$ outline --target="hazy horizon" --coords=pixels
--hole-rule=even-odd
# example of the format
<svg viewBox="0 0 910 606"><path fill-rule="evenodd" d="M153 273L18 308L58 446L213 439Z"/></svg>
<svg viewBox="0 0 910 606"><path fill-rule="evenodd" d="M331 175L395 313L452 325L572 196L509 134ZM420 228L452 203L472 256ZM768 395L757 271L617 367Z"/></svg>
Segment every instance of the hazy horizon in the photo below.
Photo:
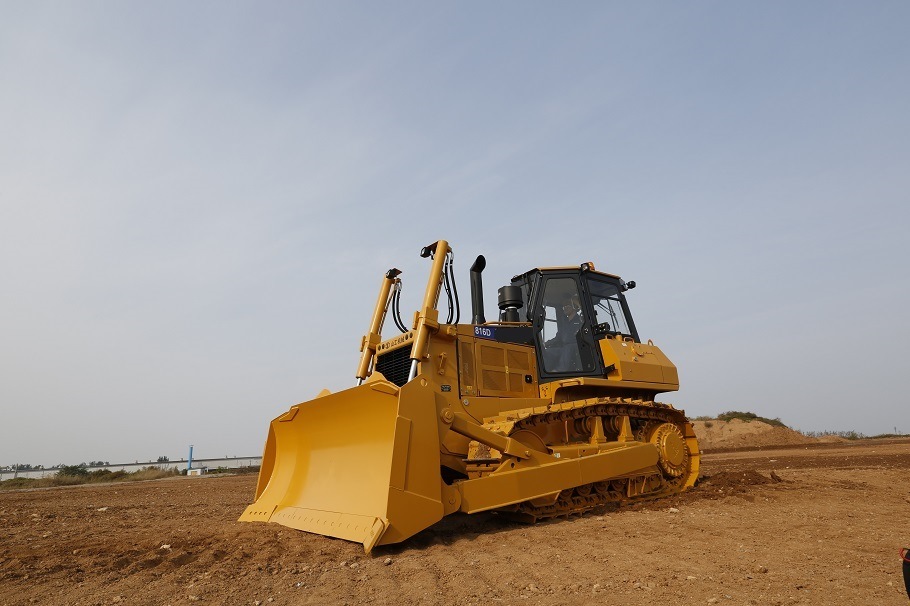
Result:
<svg viewBox="0 0 910 606"><path fill-rule="evenodd" d="M270 419L325 388L335 391L351 386L382 273L394 265L404 270L403 316L409 319L420 300L429 267L417 251L430 242L446 238L454 248L463 322L469 318L468 269L476 254L486 255L486 316L495 311L496 288L534 266L573 265L586 261L639 284L628 298L642 340L653 339L679 368L681 391L661 396L693 417L743 409L806 431L836 430L876 434L910 429L898 379L908 348L910 289L903 234L910 219L910 46L907 2L693 3L300 3L164 3L147 4L0 3L0 380L0 466L183 456L190 443L199 457L260 454Z"/></svg>

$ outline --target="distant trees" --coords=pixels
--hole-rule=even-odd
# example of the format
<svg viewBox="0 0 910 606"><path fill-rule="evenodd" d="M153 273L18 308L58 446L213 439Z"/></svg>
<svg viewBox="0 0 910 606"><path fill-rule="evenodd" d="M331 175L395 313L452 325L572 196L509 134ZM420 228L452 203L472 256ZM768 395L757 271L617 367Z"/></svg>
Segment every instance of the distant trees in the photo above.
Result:
<svg viewBox="0 0 910 606"><path fill-rule="evenodd" d="M159 456L157 460L158 463L166 463L170 461L168 456Z"/></svg>

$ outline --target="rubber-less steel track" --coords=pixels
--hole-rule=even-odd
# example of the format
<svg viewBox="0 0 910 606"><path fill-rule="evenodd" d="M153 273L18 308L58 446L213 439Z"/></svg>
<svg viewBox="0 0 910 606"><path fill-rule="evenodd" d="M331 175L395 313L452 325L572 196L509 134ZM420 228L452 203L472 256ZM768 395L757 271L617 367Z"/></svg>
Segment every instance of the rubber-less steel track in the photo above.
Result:
<svg viewBox="0 0 910 606"><path fill-rule="evenodd" d="M563 490L553 504L535 505L527 501L501 510L527 521L575 514L608 504L630 502L667 496L681 492L693 484L698 474L699 452L694 432L683 413L669 405L646 400L611 398L599 398L553 405L559 410L542 411L536 408L531 414L519 414L517 419L501 419L512 425L508 435L518 438L529 431L542 436L557 434L565 428L566 443L558 444L544 440L547 446L556 448L571 444L573 437L580 444L591 437L592 424L600 421L605 429L607 441L614 441L622 430L625 417L635 442L654 442L661 456L657 466L640 475L622 476ZM570 437L570 426L574 435Z"/></svg>

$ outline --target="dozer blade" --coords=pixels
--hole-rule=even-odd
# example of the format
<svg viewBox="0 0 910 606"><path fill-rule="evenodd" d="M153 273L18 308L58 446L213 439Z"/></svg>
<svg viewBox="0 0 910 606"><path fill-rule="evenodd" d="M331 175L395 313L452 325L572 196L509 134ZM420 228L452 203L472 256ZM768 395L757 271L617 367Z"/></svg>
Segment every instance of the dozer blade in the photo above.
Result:
<svg viewBox="0 0 910 606"><path fill-rule="evenodd" d="M419 376L400 389L375 373L364 385L299 404L271 422L259 477L255 502L245 510L239 521L275 522L292 528L362 543L367 553L376 545L399 542L443 518L439 447L440 424L432 388Z"/></svg>

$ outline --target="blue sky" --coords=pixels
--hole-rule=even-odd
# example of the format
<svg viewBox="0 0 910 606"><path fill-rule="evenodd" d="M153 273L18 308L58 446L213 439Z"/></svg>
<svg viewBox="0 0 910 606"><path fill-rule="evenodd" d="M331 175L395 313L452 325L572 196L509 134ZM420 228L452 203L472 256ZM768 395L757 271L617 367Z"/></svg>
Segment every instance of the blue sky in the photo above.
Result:
<svg viewBox="0 0 910 606"><path fill-rule="evenodd" d="M453 243L464 308L469 307L467 270L476 254L485 254L488 317L494 309L495 288L531 267L594 261L597 267L639 282L629 300L641 335L654 340L680 368L681 391L662 397L695 416L742 408L807 430L910 431L900 376L908 353L910 290L904 232L910 218L910 45L905 30L910 8L905 2L479 3L2 3L0 20L0 464L130 460L183 455L192 442L199 457L259 454L269 420L297 401L350 386L381 274L393 264L405 270L404 309L416 308L427 274L418 248L441 237Z"/></svg>

